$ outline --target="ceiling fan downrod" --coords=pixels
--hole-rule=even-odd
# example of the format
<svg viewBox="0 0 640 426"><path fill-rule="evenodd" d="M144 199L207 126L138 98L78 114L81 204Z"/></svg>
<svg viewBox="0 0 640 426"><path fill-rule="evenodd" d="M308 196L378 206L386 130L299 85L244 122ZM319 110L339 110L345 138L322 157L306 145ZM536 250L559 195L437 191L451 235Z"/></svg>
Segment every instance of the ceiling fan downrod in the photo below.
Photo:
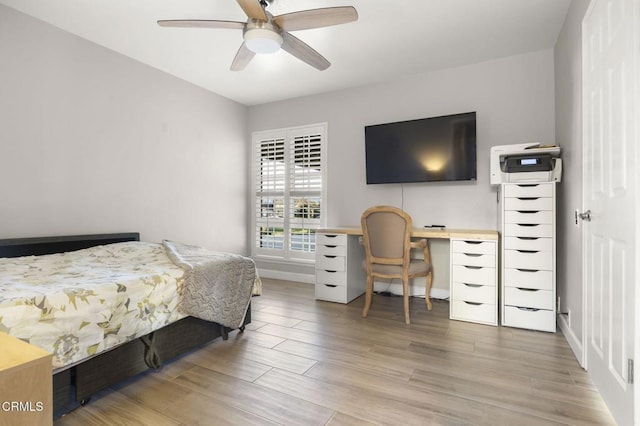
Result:
<svg viewBox="0 0 640 426"><path fill-rule="evenodd" d="M273 3L274 0L260 0L259 2L262 7L266 10L269 6L269 5Z"/></svg>

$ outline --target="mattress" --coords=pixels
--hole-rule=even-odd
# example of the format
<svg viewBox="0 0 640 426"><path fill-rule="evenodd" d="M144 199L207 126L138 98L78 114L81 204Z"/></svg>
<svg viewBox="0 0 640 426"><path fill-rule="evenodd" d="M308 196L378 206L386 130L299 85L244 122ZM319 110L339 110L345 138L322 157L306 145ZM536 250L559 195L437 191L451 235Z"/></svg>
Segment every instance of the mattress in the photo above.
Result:
<svg viewBox="0 0 640 426"><path fill-rule="evenodd" d="M55 371L151 332L186 316L177 309L184 271L168 258L162 244L139 242L125 242L58 254L12 258L0 258L0 330L52 353Z"/></svg>

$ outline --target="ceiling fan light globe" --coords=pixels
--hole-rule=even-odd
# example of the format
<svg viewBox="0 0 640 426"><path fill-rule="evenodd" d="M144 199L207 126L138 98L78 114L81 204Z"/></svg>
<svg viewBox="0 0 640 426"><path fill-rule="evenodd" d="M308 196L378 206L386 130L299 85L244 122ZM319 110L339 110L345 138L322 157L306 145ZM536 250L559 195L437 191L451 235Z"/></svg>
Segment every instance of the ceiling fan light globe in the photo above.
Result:
<svg viewBox="0 0 640 426"><path fill-rule="evenodd" d="M273 30L261 28L248 29L244 34L244 39L246 47L253 52L263 54L270 53L274 53L278 51L283 43L283 39L281 35Z"/></svg>

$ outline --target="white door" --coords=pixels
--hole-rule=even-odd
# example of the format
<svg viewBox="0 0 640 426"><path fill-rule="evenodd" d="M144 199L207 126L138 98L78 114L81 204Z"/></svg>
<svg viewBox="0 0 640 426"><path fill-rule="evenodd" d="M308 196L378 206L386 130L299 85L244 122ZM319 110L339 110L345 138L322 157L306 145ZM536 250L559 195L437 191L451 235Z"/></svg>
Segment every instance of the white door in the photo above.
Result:
<svg viewBox="0 0 640 426"><path fill-rule="evenodd" d="M636 173L637 116L640 111L637 104L638 71L636 54L640 0L592 0L583 21L583 135L584 139L583 200L585 210L590 210L591 221L583 221L585 322L584 347L586 355L586 367L603 398L620 425L634 425L634 387L630 384L634 374L629 372L629 360L634 359L635 285L637 277L636 259L637 217L636 205L637 187Z"/></svg>

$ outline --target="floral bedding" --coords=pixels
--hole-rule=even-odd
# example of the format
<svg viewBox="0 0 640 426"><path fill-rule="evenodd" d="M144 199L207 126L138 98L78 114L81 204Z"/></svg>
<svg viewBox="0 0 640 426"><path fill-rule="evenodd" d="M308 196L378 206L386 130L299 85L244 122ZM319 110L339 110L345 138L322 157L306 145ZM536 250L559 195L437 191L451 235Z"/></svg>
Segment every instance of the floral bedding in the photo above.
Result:
<svg viewBox="0 0 640 426"><path fill-rule="evenodd" d="M156 330L185 316L177 308L184 272L168 258L162 244L138 242L126 242L95 247L67 253L13 258L0 258L0 330L53 353L53 368L59 369Z"/></svg>

